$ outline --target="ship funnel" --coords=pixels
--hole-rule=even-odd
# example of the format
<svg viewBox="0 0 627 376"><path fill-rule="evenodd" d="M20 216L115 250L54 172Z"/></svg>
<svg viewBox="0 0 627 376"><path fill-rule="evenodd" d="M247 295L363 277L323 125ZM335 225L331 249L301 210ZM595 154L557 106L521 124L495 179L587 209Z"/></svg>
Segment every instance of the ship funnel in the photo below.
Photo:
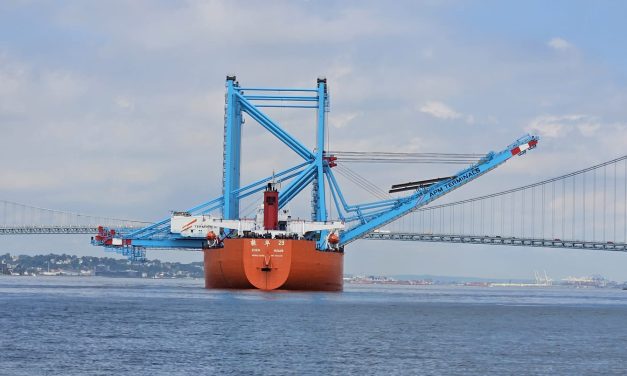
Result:
<svg viewBox="0 0 627 376"><path fill-rule="evenodd" d="M264 226L265 230L278 230L278 196L279 194L275 187L274 183L268 183L266 190L264 193Z"/></svg>

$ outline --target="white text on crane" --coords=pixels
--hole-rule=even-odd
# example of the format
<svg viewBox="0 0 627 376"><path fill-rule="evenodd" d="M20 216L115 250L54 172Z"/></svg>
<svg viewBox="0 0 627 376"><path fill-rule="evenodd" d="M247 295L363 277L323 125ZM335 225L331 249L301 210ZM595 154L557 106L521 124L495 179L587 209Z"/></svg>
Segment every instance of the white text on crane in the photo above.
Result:
<svg viewBox="0 0 627 376"><path fill-rule="evenodd" d="M480 168L476 167L465 173L460 176L453 179L449 182L445 184L430 192L430 198L436 195L443 193L445 188L450 189L470 178L480 173Z"/></svg>

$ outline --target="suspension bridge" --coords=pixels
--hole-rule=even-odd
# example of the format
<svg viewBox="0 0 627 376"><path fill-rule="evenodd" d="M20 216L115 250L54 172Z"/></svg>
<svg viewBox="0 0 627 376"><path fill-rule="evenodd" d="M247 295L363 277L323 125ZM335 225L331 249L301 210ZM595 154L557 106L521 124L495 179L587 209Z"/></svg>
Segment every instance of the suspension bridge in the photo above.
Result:
<svg viewBox="0 0 627 376"><path fill-rule="evenodd" d="M146 226L151 223L134 220L119 219L44 208L6 200L0 200L0 235L34 235L57 234L96 234L99 226L114 228L121 232L126 232Z"/></svg>
<svg viewBox="0 0 627 376"><path fill-rule="evenodd" d="M579 249L627 252L627 155L603 163L531 184L499 192L445 204L423 207L383 227L368 233L362 239L371 240L458 243L490 245ZM0 199L0 235L79 234L96 235L99 226L115 229L122 233L141 229L153 222L113 218L49 209ZM457 164L472 163L479 155L456 156L419 154L406 155L401 158L400 153L375 153L367 158L354 153L335 152L339 162L350 163L378 162L383 163L444 163ZM338 165L338 174L379 198L389 197L389 193L378 187L348 167Z"/></svg>
<svg viewBox="0 0 627 376"><path fill-rule="evenodd" d="M538 247L586 249L612 251L627 251L627 155L567 174L505 191L450 203L421 208L392 224L368 234L366 239L481 244Z"/></svg>

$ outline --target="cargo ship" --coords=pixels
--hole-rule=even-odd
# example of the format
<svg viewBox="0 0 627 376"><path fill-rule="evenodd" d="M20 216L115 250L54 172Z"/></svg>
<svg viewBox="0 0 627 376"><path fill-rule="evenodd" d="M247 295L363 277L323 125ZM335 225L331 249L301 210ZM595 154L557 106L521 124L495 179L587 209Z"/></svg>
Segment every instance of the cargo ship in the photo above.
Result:
<svg viewBox="0 0 627 376"><path fill-rule="evenodd" d="M204 257L205 287L213 289L250 289L273 290L277 289L323 291L341 291L343 284L343 267L344 249L339 244L338 232L344 228L344 223L340 221L320 222L292 219L287 209L278 210L278 192L273 183L269 183L264 193L263 205L259 209L255 218L250 219L227 220L207 215L195 216L183 212L173 213L171 220L171 232L179 234L183 237L205 237L203 249ZM315 246L321 234L327 237L328 249L320 250Z"/></svg>
<svg viewBox="0 0 627 376"><path fill-rule="evenodd" d="M150 248L198 250L204 253L205 288L237 289L341 291L343 284L344 246L371 233L382 239L393 239L382 227L426 205L503 164L513 156L522 155L535 148L539 139L535 136L524 135L499 152L490 152L475 160L464 154L449 154L473 163L453 175L392 185L389 193L407 193L372 202L349 204L344 196L332 170L339 163L337 152L327 152L326 114L329 110L329 97L326 78L318 77L315 88L269 88L241 87L235 76L226 77L222 195L183 212L175 212L168 218L127 233L100 227L91 244L112 248L133 260L145 260L145 250ZM244 114L262 126L304 161L252 183L241 186L241 157ZM316 109L315 147L311 148L293 137L262 111L267 107ZM308 186L311 186L311 221L292 218L286 205ZM241 218L240 200L263 191L263 199L254 218ZM407 153L382 153L390 157L387 161L403 160ZM361 155L368 156L371 152L343 152L348 161ZM349 180L357 179L358 185L367 186L367 180L354 174ZM338 220L329 220L332 207L336 209ZM281 191L281 202L275 185L287 183ZM220 216L207 214L221 210Z"/></svg>

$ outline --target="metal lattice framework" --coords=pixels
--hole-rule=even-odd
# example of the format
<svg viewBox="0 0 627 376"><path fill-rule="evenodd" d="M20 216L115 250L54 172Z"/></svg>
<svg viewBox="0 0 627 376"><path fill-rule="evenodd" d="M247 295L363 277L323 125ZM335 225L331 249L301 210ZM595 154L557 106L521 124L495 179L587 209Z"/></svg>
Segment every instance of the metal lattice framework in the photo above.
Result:
<svg viewBox="0 0 627 376"><path fill-rule="evenodd" d="M208 214L220 210L223 219L240 219L240 200L263 190L268 182L286 183L279 195L279 208L283 208L308 186L312 186L312 220L322 222L328 221L328 205L334 205L339 218L348 226L340 235L341 246L363 237L372 231L434 201L499 166L514 156L523 154L536 146L538 137L525 135L499 152L491 152L485 155L465 155L465 159L474 158L474 163L450 177L430 186L421 188L405 196L358 204L349 204L342 192L332 170L337 159L332 154L325 152L326 114L329 108L329 97L326 79L318 78L316 88L260 88L240 86L235 76L227 76L224 138L223 195L187 210L192 215ZM299 164L242 187L240 173L243 117L245 113L305 161ZM131 247L158 248L202 248L203 238L184 238L177 234L170 233L170 217L125 235L125 242ZM316 110L316 147L310 150L263 112L263 108L295 108ZM320 231L317 244L318 249L324 250L328 248L326 231ZM326 192L330 192L331 203L326 202ZM227 230L222 236L230 236Z"/></svg>

